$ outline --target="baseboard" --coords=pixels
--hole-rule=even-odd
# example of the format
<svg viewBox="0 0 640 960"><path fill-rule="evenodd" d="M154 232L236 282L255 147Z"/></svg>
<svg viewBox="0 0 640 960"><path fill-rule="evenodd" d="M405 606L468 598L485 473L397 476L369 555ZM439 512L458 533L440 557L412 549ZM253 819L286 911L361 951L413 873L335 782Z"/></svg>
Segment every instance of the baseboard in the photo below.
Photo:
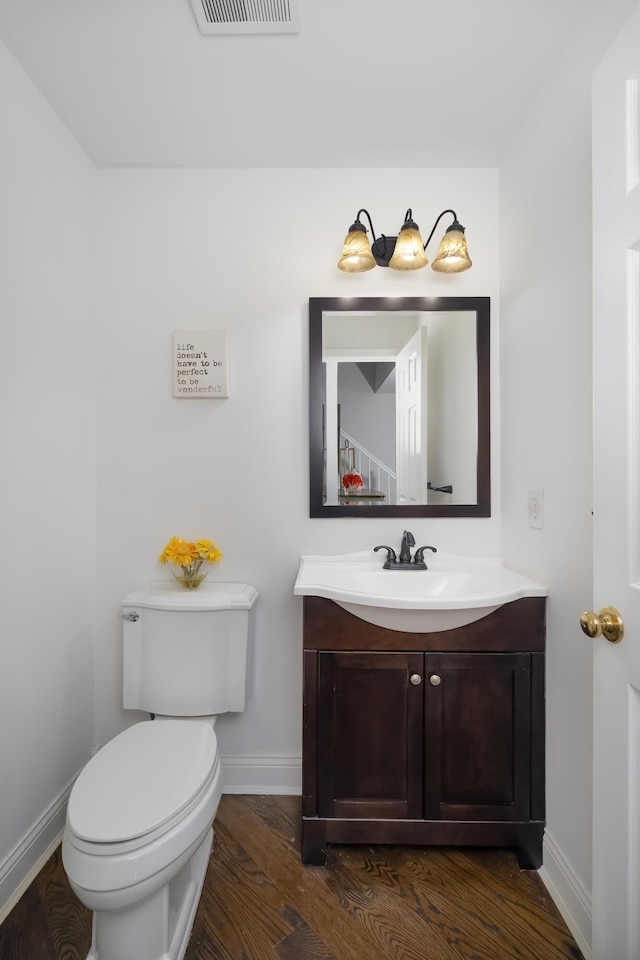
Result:
<svg viewBox="0 0 640 960"><path fill-rule="evenodd" d="M0 924L5 919L30 885L61 841L65 823L67 801L73 783L73 779L51 804L19 844L0 866Z"/></svg>
<svg viewBox="0 0 640 960"><path fill-rule="evenodd" d="M223 793L233 794L300 795L302 791L302 770L301 757L291 757L263 756L258 757L238 756L225 756L221 757L223 776Z"/></svg>
<svg viewBox="0 0 640 960"><path fill-rule="evenodd" d="M543 865L538 872L541 879L578 945L586 960L591 960L592 922L592 908L591 897L565 857L552 836L546 830L543 842Z"/></svg>

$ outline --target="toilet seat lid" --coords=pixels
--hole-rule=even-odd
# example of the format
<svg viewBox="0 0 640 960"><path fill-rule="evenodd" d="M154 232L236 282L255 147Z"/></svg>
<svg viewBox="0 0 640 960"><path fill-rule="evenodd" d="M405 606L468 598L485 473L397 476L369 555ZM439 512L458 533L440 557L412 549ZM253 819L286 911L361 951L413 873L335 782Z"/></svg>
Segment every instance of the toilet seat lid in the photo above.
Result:
<svg viewBox="0 0 640 960"><path fill-rule="evenodd" d="M217 759L217 742L213 728L204 722L183 720L142 721L129 728L105 745L87 764L74 784L68 803L67 818L69 826L76 836L95 843L119 842L145 836L172 819L199 794L210 778Z"/></svg>

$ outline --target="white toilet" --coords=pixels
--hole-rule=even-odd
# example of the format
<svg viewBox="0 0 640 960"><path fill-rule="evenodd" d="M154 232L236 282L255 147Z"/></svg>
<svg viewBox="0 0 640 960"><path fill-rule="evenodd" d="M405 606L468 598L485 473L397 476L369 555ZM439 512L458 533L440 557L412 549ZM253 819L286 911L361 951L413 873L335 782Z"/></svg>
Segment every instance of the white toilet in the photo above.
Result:
<svg viewBox="0 0 640 960"><path fill-rule="evenodd" d="M122 601L124 624L123 707L149 712L155 719L136 723L104 746L84 767L70 793L62 849L63 862L71 886L81 902L93 911L93 939L87 960L183 960L206 874L213 838L212 825L223 790L215 729L216 714L244 709L250 612L259 594L250 584L206 582L191 592L172 582L149 583Z"/></svg>

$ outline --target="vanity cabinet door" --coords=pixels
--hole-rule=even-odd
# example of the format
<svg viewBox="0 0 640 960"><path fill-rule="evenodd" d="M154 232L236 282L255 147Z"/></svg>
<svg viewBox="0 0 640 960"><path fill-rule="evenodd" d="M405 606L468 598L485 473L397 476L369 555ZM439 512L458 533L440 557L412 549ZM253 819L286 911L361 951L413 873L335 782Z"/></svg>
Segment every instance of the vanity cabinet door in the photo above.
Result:
<svg viewBox="0 0 640 960"><path fill-rule="evenodd" d="M524 653L428 654L425 658L425 818L442 820L512 820L521 821L530 819L531 748L530 743L531 707L530 654Z"/></svg>
<svg viewBox="0 0 640 960"><path fill-rule="evenodd" d="M317 724L318 778L318 815L322 817L396 819L422 817L423 657L422 653L320 652L318 656L318 701Z"/></svg>

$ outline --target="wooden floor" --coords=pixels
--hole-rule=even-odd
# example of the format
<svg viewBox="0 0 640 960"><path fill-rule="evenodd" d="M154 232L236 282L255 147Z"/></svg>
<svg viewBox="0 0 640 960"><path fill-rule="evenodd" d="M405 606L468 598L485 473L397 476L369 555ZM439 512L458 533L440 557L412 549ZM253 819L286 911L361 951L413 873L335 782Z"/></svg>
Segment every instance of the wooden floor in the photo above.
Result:
<svg viewBox="0 0 640 960"><path fill-rule="evenodd" d="M299 797L223 796L216 820L214 850L185 960L511 960L580 960L581 954L535 872L520 871L513 853L500 850L401 847L331 846L326 868L301 865L299 853ZM90 944L90 915L69 891L58 850L0 928L0 960L84 960Z"/></svg>

